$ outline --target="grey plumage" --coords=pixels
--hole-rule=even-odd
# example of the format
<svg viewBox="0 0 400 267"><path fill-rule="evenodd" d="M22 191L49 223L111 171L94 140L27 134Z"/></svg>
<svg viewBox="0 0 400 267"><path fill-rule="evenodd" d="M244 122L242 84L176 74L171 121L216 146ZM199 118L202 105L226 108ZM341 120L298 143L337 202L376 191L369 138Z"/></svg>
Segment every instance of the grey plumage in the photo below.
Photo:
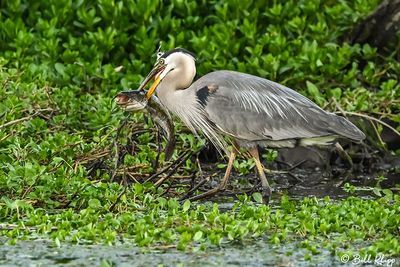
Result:
<svg viewBox="0 0 400 267"><path fill-rule="evenodd" d="M207 118L223 132L238 139L243 143L256 142L260 145L275 147L302 145L301 139L315 139L315 145L320 143L318 137L332 137L332 142L335 138L342 137L358 142L366 137L363 133L349 121L341 117L323 110L307 98L293 90L274 82L248 74L231 71L215 71L202 77L186 90L192 89L198 92L210 85L218 88L208 93L207 100L203 103Z"/></svg>

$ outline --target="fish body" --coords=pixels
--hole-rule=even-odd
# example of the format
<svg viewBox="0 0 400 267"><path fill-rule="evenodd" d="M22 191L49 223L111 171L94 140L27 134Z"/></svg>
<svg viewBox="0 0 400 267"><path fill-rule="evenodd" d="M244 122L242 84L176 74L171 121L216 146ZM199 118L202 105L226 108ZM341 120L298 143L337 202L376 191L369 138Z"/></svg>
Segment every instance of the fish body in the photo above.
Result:
<svg viewBox="0 0 400 267"><path fill-rule="evenodd" d="M167 140L167 144L165 154L165 159L169 160L172 155L175 145L174 127L170 113L166 110L157 97L154 95L148 100L146 96L146 91L142 90L131 90L129 91L123 91L117 94L115 98L117 104L121 107L126 111L130 111L134 112L139 111L147 111L152 117L157 126L162 129L162 131Z"/></svg>

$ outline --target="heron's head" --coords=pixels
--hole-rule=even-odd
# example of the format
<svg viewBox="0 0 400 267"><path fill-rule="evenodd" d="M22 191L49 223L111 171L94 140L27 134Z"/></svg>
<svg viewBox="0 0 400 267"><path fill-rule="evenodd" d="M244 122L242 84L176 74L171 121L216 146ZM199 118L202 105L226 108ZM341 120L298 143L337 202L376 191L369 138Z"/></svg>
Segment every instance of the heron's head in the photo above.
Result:
<svg viewBox="0 0 400 267"><path fill-rule="evenodd" d="M195 65L195 56L190 52L184 49L180 48L176 48L166 52L157 52L157 60L153 68L142 83L139 88L141 91L150 81L154 79L154 82L150 88L147 93L147 98L149 99L155 91L160 82L167 78L171 78L174 83L174 85L181 89L189 87L194 77L196 72Z"/></svg>

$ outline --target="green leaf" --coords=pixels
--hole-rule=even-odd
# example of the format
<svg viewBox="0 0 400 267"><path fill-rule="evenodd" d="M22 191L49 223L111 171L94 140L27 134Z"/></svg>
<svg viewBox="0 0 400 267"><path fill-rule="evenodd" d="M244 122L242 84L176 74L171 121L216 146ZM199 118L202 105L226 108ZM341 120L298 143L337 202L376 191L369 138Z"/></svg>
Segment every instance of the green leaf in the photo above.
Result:
<svg viewBox="0 0 400 267"><path fill-rule="evenodd" d="M189 200L186 200L184 203L182 208L183 212L186 212L190 209L191 203Z"/></svg>
<svg viewBox="0 0 400 267"><path fill-rule="evenodd" d="M55 241L55 245L59 248L61 247L61 244L59 239L57 238L55 238L54 243Z"/></svg>
<svg viewBox="0 0 400 267"><path fill-rule="evenodd" d="M193 241L197 241L201 240L203 236L203 232L201 231L197 231L193 237Z"/></svg>
<svg viewBox="0 0 400 267"><path fill-rule="evenodd" d="M336 98L335 99L339 100L340 99L342 95L342 91L341 88L333 88L335 89L330 89L329 91L332 96Z"/></svg>
<svg viewBox="0 0 400 267"><path fill-rule="evenodd" d="M252 194L253 199L258 203L263 203L263 198L261 194L262 193L256 192Z"/></svg>
<svg viewBox="0 0 400 267"><path fill-rule="evenodd" d="M95 199L90 199L88 202L89 207L96 210L97 208L98 210L101 206L101 202L97 199L93 198Z"/></svg>
<svg viewBox="0 0 400 267"><path fill-rule="evenodd" d="M309 94L315 97L320 96L320 93L317 87L316 86L316 85L309 81L306 81L306 83L307 89Z"/></svg>
<svg viewBox="0 0 400 267"><path fill-rule="evenodd" d="M379 197L381 197L382 196L381 191L381 189L376 187L375 186L372 190L375 195Z"/></svg>
<svg viewBox="0 0 400 267"><path fill-rule="evenodd" d="M57 72L63 76L66 76L65 70L65 66L61 63L55 63L55 68Z"/></svg>
<svg viewBox="0 0 400 267"><path fill-rule="evenodd" d="M324 99L321 94L319 90L316 85L309 81L306 81L307 90L309 94L313 97L317 104L321 106L324 102Z"/></svg>
<svg viewBox="0 0 400 267"><path fill-rule="evenodd" d="M389 189L383 189L382 191L387 197L392 198L393 196L393 192Z"/></svg>

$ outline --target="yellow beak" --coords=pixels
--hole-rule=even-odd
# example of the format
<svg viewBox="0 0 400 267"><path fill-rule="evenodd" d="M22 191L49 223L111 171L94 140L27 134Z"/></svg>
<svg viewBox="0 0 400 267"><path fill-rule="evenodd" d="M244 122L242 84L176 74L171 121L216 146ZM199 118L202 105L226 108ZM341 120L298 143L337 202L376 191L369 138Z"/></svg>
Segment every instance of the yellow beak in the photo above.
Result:
<svg viewBox="0 0 400 267"><path fill-rule="evenodd" d="M166 66L162 64L157 63L150 72L141 84L138 90L143 90L150 81L154 78L155 81L154 82L146 94L146 98L149 99L150 99L158 85L161 81L160 77L160 73L164 70Z"/></svg>
<svg viewBox="0 0 400 267"><path fill-rule="evenodd" d="M154 94L155 90L160 82L161 80L159 76L155 79L155 81L147 92L146 94L146 98L149 100L153 94Z"/></svg>

